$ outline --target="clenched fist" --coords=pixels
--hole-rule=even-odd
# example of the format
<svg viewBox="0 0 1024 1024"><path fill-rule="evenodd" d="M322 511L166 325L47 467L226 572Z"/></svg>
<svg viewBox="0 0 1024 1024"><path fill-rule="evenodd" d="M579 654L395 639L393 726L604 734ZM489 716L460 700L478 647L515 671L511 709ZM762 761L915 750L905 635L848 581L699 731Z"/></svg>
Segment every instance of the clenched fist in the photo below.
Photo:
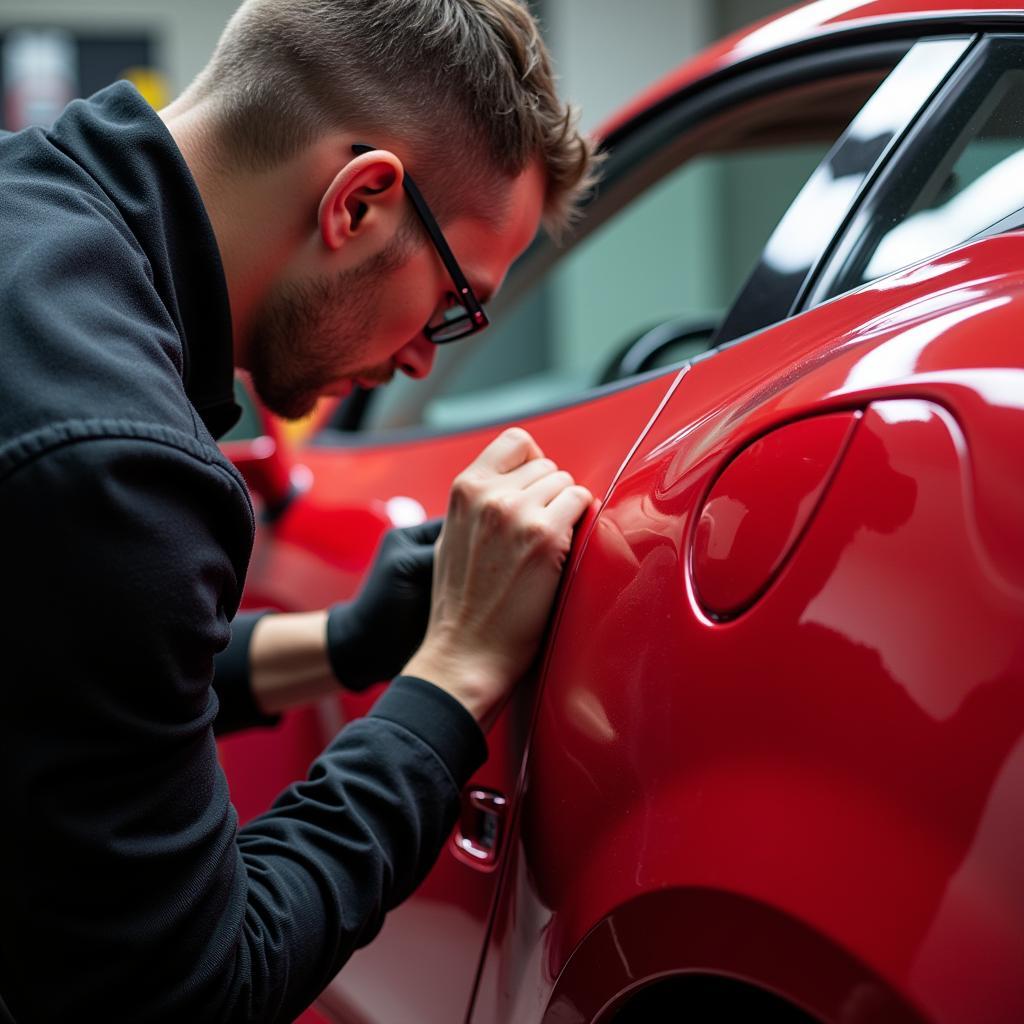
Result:
<svg viewBox="0 0 1024 1024"><path fill-rule="evenodd" d="M435 562L430 617L424 642L403 671L427 679L455 696L485 725L490 723L536 654L571 543L573 528L593 499L590 492L543 455L533 438L522 428L511 428L496 438L454 482Z"/></svg>

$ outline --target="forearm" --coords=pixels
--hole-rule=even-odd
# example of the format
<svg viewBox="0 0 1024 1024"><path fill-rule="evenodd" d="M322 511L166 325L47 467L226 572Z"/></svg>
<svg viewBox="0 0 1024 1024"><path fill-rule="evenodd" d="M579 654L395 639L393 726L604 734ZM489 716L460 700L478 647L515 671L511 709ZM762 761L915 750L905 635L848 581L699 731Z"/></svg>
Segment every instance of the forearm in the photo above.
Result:
<svg viewBox="0 0 1024 1024"><path fill-rule="evenodd" d="M402 675L420 678L431 682L457 700L485 730L492 724L500 703L493 695L505 689L501 682L501 673L488 663L486 658L474 659L470 652L459 650L457 643L434 643L428 642L415 653L403 671Z"/></svg>
<svg viewBox="0 0 1024 1024"><path fill-rule="evenodd" d="M264 715L273 715L338 692L339 684L330 666L327 651L327 610L307 613L282 613L265 615L254 627L249 651L252 694L258 708ZM470 658L445 658L444 652L419 650L408 664L403 674L416 676L433 682L454 697L478 720L484 719L487 706L478 692L485 673L473 671Z"/></svg>
<svg viewBox="0 0 1024 1024"><path fill-rule="evenodd" d="M327 612L323 610L306 613L287 613L266 615L256 624L249 648L251 686L254 699L261 712L272 715L336 693L339 685L331 669L327 654L326 637Z"/></svg>

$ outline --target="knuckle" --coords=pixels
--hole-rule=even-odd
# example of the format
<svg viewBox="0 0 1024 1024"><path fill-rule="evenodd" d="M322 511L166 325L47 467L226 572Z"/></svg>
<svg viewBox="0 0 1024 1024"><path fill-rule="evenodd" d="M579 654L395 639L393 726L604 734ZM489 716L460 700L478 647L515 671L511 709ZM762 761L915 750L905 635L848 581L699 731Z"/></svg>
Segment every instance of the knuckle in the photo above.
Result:
<svg viewBox="0 0 1024 1024"><path fill-rule="evenodd" d="M480 511L481 517L485 522L496 523L502 521L510 517L515 509L511 496L506 493L492 493L485 496L481 502Z"/></svg>
<svg viewBox="0 0 1024 1024"><path fill-rule="evenodd" d="M462 502L472 501L476 494L479 487L479 483L470 472L464 471L456 476L452 484L451 493L453 499Z"/></svg>
<svg viewBox="0 0 1024 1024"><path fill-rule="evenodd" d="M544 519L537 517L532 517L524 522L522 526L522 537L530 549L546 548L552 545L556 540L552 526Z"/></svg>

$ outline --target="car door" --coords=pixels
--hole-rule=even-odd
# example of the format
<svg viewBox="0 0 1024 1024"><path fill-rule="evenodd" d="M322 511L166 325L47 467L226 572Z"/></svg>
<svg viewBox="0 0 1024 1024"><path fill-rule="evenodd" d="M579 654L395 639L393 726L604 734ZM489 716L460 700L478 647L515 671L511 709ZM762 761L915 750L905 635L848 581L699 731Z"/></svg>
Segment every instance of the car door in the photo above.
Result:
<svg viewBox="0 0 1024 1024"><path fill-rule="evenodd" d="M746 293L741 284L796 194L814 186L818 167L839 141L849 150L848 126L887 82L900 114L889 117L887 144L905 132L919 108L962 54L964 41L922 53L910 40L839 46L824 56L786 55L718 82L696 84L616 131L606 180L573 247L564 256L542 243L527 256L509 284L515 302L493 312L496 325L469 355L439 368L435 389L416 395L399 389L354 432L329 428L296 453L296 462L285 467L284 503L266 503L249 576L247 601L289 610L319 607L353 592L384 526L443 512L449 480L508 422L526 425L546 451L603 499L679 381L686 360L707 353ZM508 843L507 833L534 705L536 681L527 679L489 736L491 758L468 788L461 824L422 888L391 916L371 946L357 954L320 1001L324 1010L340 1021L447 1022L463 1018L468 1010ZM338 700L291 718L280 737L241 737L222 744L224 762L243 813L258 808L310 760L341 721L364 712L374 697L341 694ZM827 211L839 227L880 153L867 150L855 162L858 185L832 194ZM582 524L565 579L569 588L594 515ZM249 480L271 493L253 468L261 460L250 451ZM816 261L831 238L826 232L806 254Z"/></svg>

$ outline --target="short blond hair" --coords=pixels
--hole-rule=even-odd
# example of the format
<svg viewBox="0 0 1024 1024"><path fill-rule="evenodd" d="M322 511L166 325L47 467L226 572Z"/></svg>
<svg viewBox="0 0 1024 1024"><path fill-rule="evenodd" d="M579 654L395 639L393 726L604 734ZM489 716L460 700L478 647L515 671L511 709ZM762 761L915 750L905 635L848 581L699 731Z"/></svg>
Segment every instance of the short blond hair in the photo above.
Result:
<svg viewBox="0 0 1024 1024"><path fill-rule="evenodd" d="M558 97L550 57L534 17L521 0L245 0L228 24L211 59L186 95L213 102L218 132L228 156L251 168L270 167L292 156L324 134L343 128L360 132L372 143L374 130L405 140L414 156L416 178L442 222L458 214L486 215L498 200L494 179L517 177L536 159L546 174L545 225L556 237L571 223L583 195L593 187L597 165L592 144L579 130L577 111Z"/></svg>

